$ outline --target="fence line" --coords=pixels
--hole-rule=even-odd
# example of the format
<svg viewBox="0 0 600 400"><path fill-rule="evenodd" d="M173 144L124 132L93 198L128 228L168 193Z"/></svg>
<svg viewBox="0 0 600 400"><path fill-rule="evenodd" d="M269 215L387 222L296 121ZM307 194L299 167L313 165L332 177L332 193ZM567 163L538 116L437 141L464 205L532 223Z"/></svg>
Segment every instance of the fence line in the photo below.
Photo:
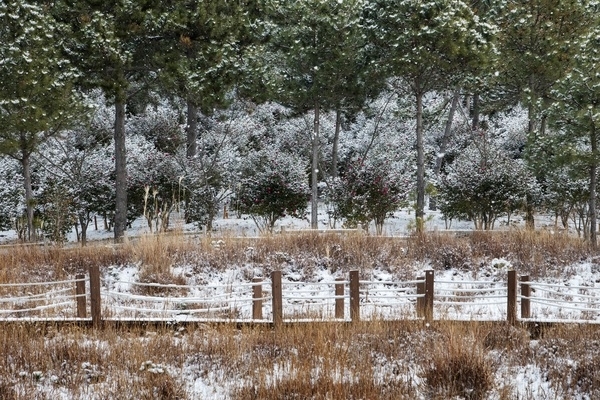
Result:
<svg viewBox="0 0 600 400"><path fill-rule="evenodd" d="M99 267L90 267L87 276L80 274L75 279L50 282L0 284L0 289L37 286L75 285L42 293L0 298L0 305L14 304L12 308L0 309L0 315L30 313L59 308L63 314L68 306L75 306L77 318L88 318L87 303L89 299L90 316L94 326L101 326L103 320L122 311L133 312L137 318L144 319L139 314L186 315L229 312L237 315L241 312L251 312L251 320L263 320L263 309L267 308L274 326L282 325L285 316L301 314L317 307L322 307L321 312L334 312L334 318L356 322L361 319L361 308L387 308L391 313L395 309L406 313L407 307L415 312L415 318L430 321L435 317L436 307L452 306L465 307L475 307L506 306L506 320L511 323L517 323L517 307L521 307L520 320L530 320L532 316L532 305L595 315L600 314L600 292L595 296L600 287L586 286L570 286L530 281L528 276L523 274L518 281L515 271L509 271L507 282L485 281L457 281L435 280L433 270L424 271L424 275L408 281L379 281L359 280L359 271L350 271L347 279L341 278L328 282L282 282L282 271L273 271L269 279L255 277L251 282L217 285L177 285L153 283L129 282L100 278ZM102 281L107 287L118 284L126 284L162 290L183 289L209 291L215 289L226 289L227 293L205 293L199 296L155 296L120 292L100 288ZM148 307L147 303L154 304L154 308ZM68 295L74 288L76 294ZM576 294L575 290L588 292Z"/></svg>

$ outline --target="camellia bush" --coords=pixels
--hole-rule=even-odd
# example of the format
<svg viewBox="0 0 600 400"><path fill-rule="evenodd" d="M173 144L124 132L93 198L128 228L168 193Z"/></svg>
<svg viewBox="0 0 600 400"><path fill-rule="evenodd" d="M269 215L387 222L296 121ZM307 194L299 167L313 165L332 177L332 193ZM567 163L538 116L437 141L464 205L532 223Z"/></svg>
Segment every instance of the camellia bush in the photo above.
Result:
<svg viewBox="0 0 600 400"><path fill-rule="evenodd" d="M310 193L304 166L297 157L267 150L247 156L245 165L242 169L241 183L236 193L234 201L238 204L239 211L250 215L261 232L267 231L272 232L276 221L288 215L301 218L305 216Z"/></svg>
<svg viewBox="0 0 600 400"><path fill-rule="evenodd" d="M349 163L341 175L331 180L329 184L329 198L334 208L334 216L345 220L344 225L348 227L356 227L358 223L367 228L371 220L375 223L377 234L382 234L384 221L392 213L407 203L407 198L411 185L408 178L390 165L383 162L367 163L361 160L357 160Z"/></svg>
<svg viewBox="0 0 600 400"><path fill-rule="evenodd" d="M441 200L440 209L447 218L474 221L475 229L482 230L493 229L497 218L504 215L509 215L523 207L526 195L537 190L537 185L534 178L527 170L521 160L509 158L499 149L489 143L480 142L470 146L447 168L448 172L442 179L439 190Z"/></svg>

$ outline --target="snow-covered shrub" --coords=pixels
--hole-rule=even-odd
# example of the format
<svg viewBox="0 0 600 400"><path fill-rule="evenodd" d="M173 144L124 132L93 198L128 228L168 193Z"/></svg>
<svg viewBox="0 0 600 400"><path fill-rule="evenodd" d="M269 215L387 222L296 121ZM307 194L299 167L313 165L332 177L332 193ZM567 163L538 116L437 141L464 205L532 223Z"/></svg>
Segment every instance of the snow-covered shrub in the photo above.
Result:
<svg viewBox="0 0 600 400"><path fill-rule="evenodd" d="M40 189L42 196L38 201L41 207L48 211L63 207L52 203L59 200L53 192L57 186L63 189L61 196L70 203L69 209L79 224L82 243L86 241L87 229L89 223L94 215L107 217L114 211L113 207L115 195L114 180L114 146L111 139L112 135L109 129L106 116L99 112L89 124L83 124L49 140L41 146L35 157L38 166L37 170L41 180ZM44 211L41 216L47 228L48 224L56 226L55 222L48 221L49 216ZM56 217L62 218L58 213Z"/></svg>
<svg viewBox="0 0 600 400"><path fill-rule="evenodd" d="M345 218L345 226L354 227L360 224L367 228L371 220L375 222L377 233L381 235L385 219L407 201L407 195L411 186L405 177L396 170L383 162L365 162L359 159L346 165L341 176L331 180L329 186L329 198L334 207L335 218Z"/></svg>
<svg viewBox="0 0 600 400"><path fill-rule="evenodd" d="M298 217L303 217L306 210L310 193L304 168L304 164L295 155L286 155L273 151L267 150L263 152L252 153L246 158L246 162L242 170L242 178L236 194L236 200L241 212L250 214L260 231L272 231L276 221L287 215Z"/></svg>
<svg viewBox="0 0 600 400"><path fill-rule="evenodd" d="M179 200L179 177L183 175L173 155L159 151L151 142L140 136L129 136L126 145L128 152L127 164L128 172L128 220L131 221L138 217L143 215L146 219L151 230L167 230L170 213L175 209Z"/></svg>
<svg viewBox="0 0 600 400"><path fill-rule="evenodd" d="M61 243L66 241L66 237L76 222L76 214L74 206L74 200L71 191L59 179L48 179L44 184L43 189L37 199L38 205L35 210L39 215L41 222L41 229L45 236L54 242Z"/></svg>
<svg viewBox="0 0 600 400"><path fill-rule="evenodd" d="M128 135L140 135L153 144L156 149L162 152L170 154L175 154L185 143L185 135L182 124L180 122L181 117L177 109L165 101L163 101L154 106L148 106L143 114L130 117L127 121L127 127Z"/></svg>
<svg viewBox="0 0 600 400"><path fill-rule="evenodd" d="M192 158L180 158L179 162L183 171L182 178L182 187L185 191L185 213L187 222L194 222L201 226L206 226L208 231L212 230L214 220L219 210L228 200L231 195L231 188L237 184L237 176L239 160L239 151L238 142L244 135L243 129L246 128L252 132L252 126L245 126L249 121L246 114L223 115L221 112L203 120L203 132L197 140L197 154Z"/></svg>
<svg viewBox="0 0 600 400"><path fill-rule="evenodd" d="M20 218L24 216L25 210L25 205L23 179L19 163L14 159L3 156L0 160L0 230L6 230L13 228L17 228L16 221Z"/></svg>
<svg viewBox="0 0 600 400"><path fill-rule="evenodd" d="M583 165L567 165L563 166L557 166L552 170L548 171L545 177L545 205L548 210L553 212L556 218L560 219L563 229L569 229L569 218L574 222L574 226L580 236L582 232L587 232L589 220L588 210L589 202L589 187L587 171Z"/></svg>
<svg viewBox="0 0 600 400"><path fill-rule="evenodd" d="M206 226L207 230L211 231L213 226L213 222L223 202L230 194L228 186L229 182L227 178L228 171L217 165L205 163L200 159L195 159L191 160L186 160L185 165L184 183L186 203L186 222L196 222L199 226Z"/></svg>
<svg viewBox="0 0 600 400"><path fill-rule="evenodd" d="M508 158L505 154L487 140L475 141L447 168L448 174L442 178L439 189L441 200L440 208L444 215L451 219L464 219L473 221L476 229L493 229L496 219L503 215L509 215L522 207L526 195L537 188L535 180L527 170L522 160Z"/></svg>

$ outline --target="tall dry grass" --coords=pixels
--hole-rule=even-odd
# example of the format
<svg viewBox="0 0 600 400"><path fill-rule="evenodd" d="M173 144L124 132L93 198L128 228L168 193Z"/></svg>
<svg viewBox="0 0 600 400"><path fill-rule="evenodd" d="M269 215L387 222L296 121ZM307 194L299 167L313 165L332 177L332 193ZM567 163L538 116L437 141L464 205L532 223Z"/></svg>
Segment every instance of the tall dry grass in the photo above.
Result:
<svg viewBox="0 0 600 400"><path fill-rule="evenodd" d="M74 326L64 327L19 324L0 331L0 399L45 399L62 398L85 399L304 399L450 399L482 399L597 398L600 378L596 365L600 361L599 348L600 331L596 328L562 327L545 330L541 338L531 341L522 329L493 324L440 323L431 325L373 320L357 324L326 323L318 324L294 324L275 330L265 326L200 325L117 329L111 327L95 331ZM522 374L529 370L537 370L547 396L522 388L528 384Z"/></svg>
<svg viewBox="0 0 600 400"><path fill-rule="evenodd" d="M0 249L0 283L42 281L63 279L96 264L100 267L134 265L139 267L141 279L147 282L180 283L180 279L171 273L173 266L189 266L194 273L210 270L221 271L229 268L243 266L260 267L267 273L284 265L291 265L308 278L314 270L325 268L342 273L358 268L364 276L376 268L388 271L400 279L413 278L414 270L425 264L439 270L452 268L470 271L475 275L494 258L505 258L522 274L528 274L533 278L565 275L573 263L594 257L586 243L580 239L543 232L516 231L497 233L476 232L463 237L434 233L408 238L385 238L355 235L346 236L309 234L268 236L258 239L225 237L215 238L189 238L180 234L143 237L121 246L93 245L83 248L64 248L21 246Z"/></svg>
<svg viewBox="0 0 600 400"><path fill-rule="evenodd" d="M0 328L0 399L64 398L175 399L198 398L197 385L216 388L216 398L245 399L412 399L422 395L436 400L453 396L474 399L492 397L503 399L516 398L515 373L531 365L547 378L549 390L559 398L600 397L600 374L595 366L600 362L600 332L592 327L554 328L543 332L544 336L531 342L524 329L493 324L463 325L449 322L430 326L374 320L352 325L331 323L287 326L277 331L266 327L198 326L152 329L146 328L89 330L74 326L14 324ZM306 234L249 238L189 238L182 235L148 236L121 246L92 245L85 248L54 248L17 246L0 250L0 283L45 281L69 278L95 264L105 271L111 266L137 265L141 282L184 283L184 277L172 273L175 266L189 266L192 273L236 267L260 267L264 273L290 265L307 277L320 268L342 272L358 268L364 276L376 268L387 270L400 279L413 278L415 266L430 265L435 269L458 268L475 273L493 258L506 258L522 273L535 277L564 275L572 263L594 257L585 243L577 239L537 232L517 231L505 234L476 233L460 238L438 233L408 239ZM539 398L539 393L519 396L526 399Z"/></svg>

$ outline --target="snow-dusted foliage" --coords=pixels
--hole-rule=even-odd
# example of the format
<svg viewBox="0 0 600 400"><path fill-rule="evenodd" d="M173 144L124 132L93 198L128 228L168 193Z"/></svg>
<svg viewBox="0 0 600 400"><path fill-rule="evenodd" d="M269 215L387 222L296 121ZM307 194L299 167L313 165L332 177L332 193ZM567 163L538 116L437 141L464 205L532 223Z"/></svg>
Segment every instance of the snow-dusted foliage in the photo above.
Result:
<svg viewBox="0 0 600 400"><path fill-rule="evenodd" d="M131 221L142 215L146 218L150 230L165 231L168 227L170 214L177 206L180 200L180 195L179 179L182 175L182 171L173 155L163 152L156 148L154 144L143 137L138 135L127 136L126 147L128 151L127 165L128 173L128 220Z"/></svg>
<svg viewBox="0 0 600 400"><path fill-rule="evenodd" d="M448 174L443 177L439 190L441 199L440 209L447 218L467 219L473 221L476 229L492 229L497 218L503 215L509 215L521 207L528 192L538 189L534 178L529 174L522 160L510 159L505 152L487 138L481 138L465 149L452 165L447 167Z"/></svg>
<svg viewBox="0 0 600 400"><path fill-rule="evenodd" d="M13 228L19 231L19 228L25 227L22 219L25 211L25 203L23 183L23 179L20 165L16 160L6 157L0 158L0 229L7 230Z"/></svg>
<svg viewBox="0 0 600 400"><path fill-rule="evenodd" d="M360 223L363 227L367 227L371 221L375 222L377 233L381 235L385 219L407 201L408 193L413 188L409 177L390 165L386 160L377 160L373 162L366 160L359 159L348 162L345 166L343 174L331 180L328 186L329 199L333 205L335 218L341 218L345 220L344 225L348 227L354 227Z"/></svg>
<svg viewBox="0 0 600 400"><path fill-rule="evenodd" d="M185 206L186 220L205 227L210 231L213 227L213 222L220 208L226 204L232 193L233 188L237 185L237 177L239 161L239 143L243 141L245 129L254 132L254 124L247 126L251 122L246 113L241 111L241 104L234 104L230 110L216 113L210 118L205 118L202 123L202 130L197 141L197 154L192 158L179 157L179 164L182 169L181 185L184 192L183 196L186 200Z"/></svg>
<svg viewBox="0 0 600 400"><path fill-rule="evenodd" d="M95 109L91 119L84 121L76 127L50 139L40 147L34 156L37 165L36 176L39 181L36 211L43 223L42 227L48 236L55 240L61 240L76 220L79 225L82 241L85 242L87 227L94 214L109 217L113 211L114 197L114 164L111 126L114 116L111 110L104 106L103 98L96 93L89 98Z"/></svg>
<svg viewBox="0 0 600 400"><path fill-rule="evenodd" d="M510 158L522 158L524 150L527 144L528 115L526 110L519 106L515 106L506 112L497 114L483 121L483 125L488 128L489 133L507 154Z"/></svg>
<svg viewBox="0 0 600 400"><path fill-rule="evenodd" d="M587 176L585 166L575 164L559 166L548 172L546 177L545 198L545 205L547 209L555 214L556 222L560 219L563 229L568 229L570 225L570 218L579 236L582 234L587 235L589 224L589 177Z"/></svg>
<svg viewBox="0 0 600 400"><path fill-rule="evenodd" d="M128 135L137 135L142 136L151 143L152 143L157 150L165 153L174 154L178 151L185 142L184 134L180 120L182 117L176 107L164 101L159 101L159 104L152 106L148 106L143 114L133 116L127 119L127 131Z"/></svg>
<svg viewBox="0 0 600 400"><path fill-rule="evenodd" d="M242 174L239 188L236 193L235 201L241 212L250 214L261 231L272 231L277 220L287 215L298 217L303 217L306 210L310 194L305 169L306 162L291 154L284 156L279 151L266 149L266 150L252 153L247 156L242 166Z"/></svg>

